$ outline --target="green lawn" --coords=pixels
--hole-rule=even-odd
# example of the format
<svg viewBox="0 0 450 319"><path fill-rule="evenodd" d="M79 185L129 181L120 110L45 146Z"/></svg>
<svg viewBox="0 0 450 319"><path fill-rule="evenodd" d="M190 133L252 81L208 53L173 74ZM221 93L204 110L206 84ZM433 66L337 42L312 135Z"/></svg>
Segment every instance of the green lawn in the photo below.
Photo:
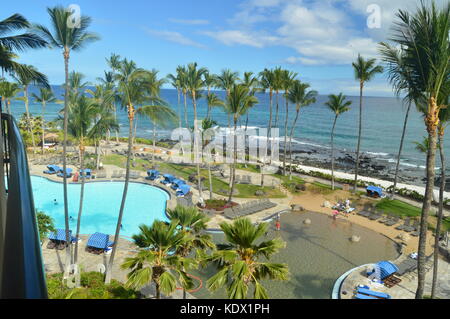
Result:
<svg viewBox="0 0 450 319"><path fill-rule="evenodd" d="M376 204L376 208L381 211L388 212L389 212L398 216L402 216L415 217L420 216L421 212L421 209L404 202L398 200L382 199L381 201Z"/></svg>
<svg viewBox="0 0 450 319"><path fill-rule="evenodd" d="M278 189L266 186L261 188L260 186L254 185L249 185L237 184L236 188L239 192L239 194L233 197L242 198L258 198L255 194L256 191L261 190L267 194L267 197L274 198L284 198L287 196ZM176 164L161 162L155 162L155 164L159 165L159 170L164 173L170 173L182 179L187 180L189 176L196 173L196 168L191 166L185 166ZM126 161L126 157L121 155L114 154L106 156L103 160L103 163L107 165L114 165L125 169ZM218 194L228 196L229 185L222 180L213 176L212 178L213 192ZM151 163L145 160L136 158L136 167L132 168L132 170L146 171L145 166L151 166ZM201 174L205 179L204 185L209 189L208 170L201 170Z"/></svg>

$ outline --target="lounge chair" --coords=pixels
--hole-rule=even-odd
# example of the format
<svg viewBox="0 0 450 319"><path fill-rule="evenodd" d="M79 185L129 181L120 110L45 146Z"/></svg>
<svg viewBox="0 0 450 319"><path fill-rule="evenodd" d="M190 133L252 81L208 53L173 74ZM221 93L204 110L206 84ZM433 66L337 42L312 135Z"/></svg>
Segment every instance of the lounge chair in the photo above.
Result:
<svg viewBox="0 0 450 319"><path fill-rule="evenodd" d="M382 218L378 220L378 222L384 224L388 222L392 219L392 215L389 213L387 213L386 216L385 216Z"/></svg>
<svg viewBox="0 0 450 319"><path fill-rule="evenodd" d="M396 227L396 230L403 230L408 227L410 227L410 218L406 218L404 222L405 223Z"/></svg>
<svg viewBox="0 0 450 319"><path fill-rule="evenodd" d="M54 240L49 240L48 244L47 245L47 249L52 249L56 248L57 244L58 243Z"/></svg>
<svg viewBox="0 0 450 319"><path fill-rule="evenodd" d="M361 211L356 214L360 216L366 217L370 216L371 213L366 211Z"/></svg>
<svg viewBox="0 0 450 319"><path fill-rule="evenodd" d="M387 226L393 226L397 224L400 220L401 219L397 216L392 216L394 217L390 217L392 218L384 224Z"/></svg>
<svg viewBox="0 0 450 319"><path fill-rule="evenodd" d="M357 288L357 292L360 294L362 294L375 297L377 298L386 299L391 299L391 296L388 294L371 290L364 288Z"/></svg>
<svg viewBox="0 0 450 319"><path fill-rule="evenodd" d="M355 296L355 299L378 299L378 298L370 296L357 293Z"/></svg>
<svg viewBox="0 0 450 319"><path fill-rule="evenodd" d="M408 258L404 260L400 263L396 265L399 270L396 273L401 276L402 276L407 273L416 269L417 267L417 260L409 257Z"/></svg>
<svg viewBox="0 0 450 319"><path fill-rule="evenodd" d="M377 212L372 214L369 217L369 219L375 221L381 218L382 217L382 213Z"/></svg>
<svg viewBox="0 0 450 319"><path fill-rule="evenodd" d="M99 178L107 178L107 176L106 172L100 172L102 173L98 173L96 177Z"/></svg>
<svg viewBox="0 0 450 319"><path fill-rule="evenodd" d="M415 220L414 225L410 226L406 226L403 228L403 232L404 231L409 233L417 230L417 228L419 225L418 221L416 221Z"/></svg>
<svg viewBox="0 0 450 319"><path fill-rule="evenodd" d="M420 221L418 220L417 219L414 223L413 227L414 229L411 233L412 236L417 237L420 235Z"/></svg>

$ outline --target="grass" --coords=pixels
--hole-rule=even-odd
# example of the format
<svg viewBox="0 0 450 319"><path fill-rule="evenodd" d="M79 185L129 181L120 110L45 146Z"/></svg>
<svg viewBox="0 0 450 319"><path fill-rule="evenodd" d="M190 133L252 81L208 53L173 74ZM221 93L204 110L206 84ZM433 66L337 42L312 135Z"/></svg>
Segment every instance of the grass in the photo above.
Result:
<svg viewBox="0 0 450 319"><path fill-rule="evenodd" d="M381 201L376 204L376 208L381 211L388 212L389 212L398 216L403 217L417 217L421 215L421 209L404 202L398 200L382 199Z"/></svg>
<svg viewBox="0 0 450 319"><path fill-rule="evenodd" d="M287 196L278 189L267 186L263 187L255 185L248 185L238 184L234 187L238 190L239 194L232 197L241 198L259 198L254 194L259 190L263 191L266 195L266 197L273 198L284 198ZM174 175L181 179L188 180L189 176L197 173L196 167L175 164L155 161L155 164L159 165L159 170L165 173L169 173ZM114 165L125 169L126 161L126 157L122 155L112 154L103 158L103 163L106 165ZM228 196L229 184L220 179L213 176L212 179L213 192L221 195ZM135 158L136 166L131 170L146 171L146 168L152 164L144 159ZM201 172L201 176L205 178L204 186L209 189L208 171L202 168Z"/></svg>

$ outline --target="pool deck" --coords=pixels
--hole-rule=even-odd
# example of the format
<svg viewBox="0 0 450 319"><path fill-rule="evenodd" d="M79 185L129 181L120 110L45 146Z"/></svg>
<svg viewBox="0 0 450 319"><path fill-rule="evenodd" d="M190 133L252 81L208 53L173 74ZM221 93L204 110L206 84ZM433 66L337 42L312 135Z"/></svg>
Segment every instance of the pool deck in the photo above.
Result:
<svg viewBox="0 0 450 319"><path fill-rule="evenodd" d="M367 278L367 272L373 269L374 264L367 266L362 266L355 269L343 280L339 292L339 299L353 299L355 290L358 285L367 285L372 290L389 294L394 299L414 299L417 286L417 271L408 273L402 276L396 276L403 281L391 288L388 288L381 284L372 282L371 280ZM437 297L443 299L450 299L450 263L440 258L438 269L438 276L439 280L437 290ZM432 260L426 263L427 275L426 273L425 290L425 295L431 295L432 267ZM398 263L407 257L402 255L393 263Z"/></svg>

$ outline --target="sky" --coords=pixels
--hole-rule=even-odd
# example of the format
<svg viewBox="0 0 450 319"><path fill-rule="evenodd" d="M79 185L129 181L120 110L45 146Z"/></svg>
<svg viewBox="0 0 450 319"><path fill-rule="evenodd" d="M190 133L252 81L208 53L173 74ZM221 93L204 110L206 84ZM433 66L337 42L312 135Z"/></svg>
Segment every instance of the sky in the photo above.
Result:
<svg viewBox="0 0 450 319"><path fill-rule="evenodd" d="M91 44L81 51L71 53L70 69L83 73L89 81L95 81L107 68L105 58L114 53L135 61L140 67L159 70L161 76L173 73L178 65L194 62L209 69L214 74L226 68L242 73L249 71L257 73L264 69L279 66L297 72L300 80L307 82L321 94L343 93L349 95L359 95L359 85L355 80L351 64L359 53L367 58L378 58L377 46L379 42L387 40L398 8L416 10L419 0L197 0L193 1L177 0L131 0L125 1L85 0L57 1L15 0L2 3L0 20L19 12L31 22L50 26L46 7L77 5L83 15L90 16L93 20L90 30L100 36L101 40ZM64 67L62 54L59 50L41 49L20 53L19 62L33 65L46 74L52 84L64 83ZM385 75L381 75L366 85L366 94L372 96L394 96ZM438 5L446 0L437 0Z"/></svg>

